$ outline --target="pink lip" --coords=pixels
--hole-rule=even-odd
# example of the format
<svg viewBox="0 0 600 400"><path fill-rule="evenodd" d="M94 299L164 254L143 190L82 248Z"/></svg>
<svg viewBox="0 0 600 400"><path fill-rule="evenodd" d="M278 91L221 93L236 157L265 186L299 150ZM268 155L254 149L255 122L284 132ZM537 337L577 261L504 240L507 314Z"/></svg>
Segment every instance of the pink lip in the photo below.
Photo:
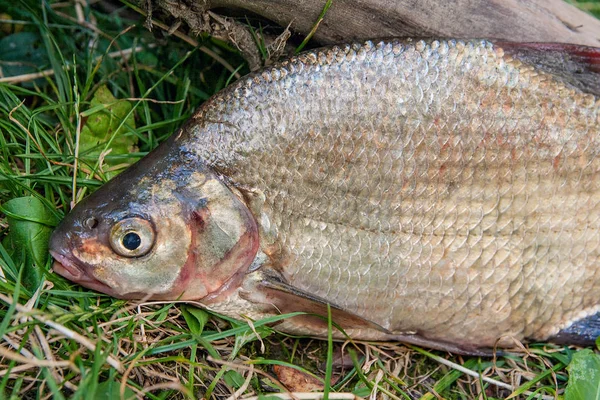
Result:
<svg viewBox="0 0 600 400"><path fill-rule="evenodd" d="M111 295L115 292L107 285L101 282L87 273L66 256L51 250L49 251L55 260L52 267L56 273L71 281L93 290Z"/></svg>
<svg viewBox="0 0 600 400"><path fill-rule="evenodd" d="M53 264L53 270L60 275L72 281L77 282L82 278L83 272L73 263L66 257L54 251L50 251L51 255L55 260Z"/></svg>

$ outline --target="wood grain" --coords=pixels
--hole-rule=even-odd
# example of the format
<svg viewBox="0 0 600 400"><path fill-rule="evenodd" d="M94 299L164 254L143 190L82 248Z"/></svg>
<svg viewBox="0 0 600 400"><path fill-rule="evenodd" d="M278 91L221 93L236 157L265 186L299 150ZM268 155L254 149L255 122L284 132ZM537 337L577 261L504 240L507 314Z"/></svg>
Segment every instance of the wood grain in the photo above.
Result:
<svg viewBox="0 0 600 400"><path fill-rule="evenodd" d="M314 37L323 44L378 37L403 36L439 36L469 38L481 37L523 41L544 41L574 43L595 46L600 46L600 21L562 0L452 0L448 1L430 0L335 0ZM214 0L206 3L198 1L196 6L213 8L218 7L249 10L284 26L291 24L294 31L305 34L310 31L324 4L325 0Z"/></svg>

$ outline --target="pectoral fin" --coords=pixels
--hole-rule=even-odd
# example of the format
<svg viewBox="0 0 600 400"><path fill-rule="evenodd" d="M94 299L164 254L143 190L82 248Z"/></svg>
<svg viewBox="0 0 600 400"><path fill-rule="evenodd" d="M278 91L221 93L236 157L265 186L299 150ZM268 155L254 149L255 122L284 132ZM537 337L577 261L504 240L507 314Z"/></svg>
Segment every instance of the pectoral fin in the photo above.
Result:
<svg viewBox="0 0 600 400"><path fill-rule="evenodd" d="M327 328L328 303L331 311L332 321L345 329L371 329L385 333L390 333L386 329L375 323L341 308L322 298L306 292L287 283L279 273L271 269L264 267L250 275L245 281L244 290L240 292L241 297L254 303L259 303L273 309L282 314L297 312L305 312L312 315L306 315L294 317L295 323L315 331L321 331Z"/></svg>
<svg viewBox="0 0 600 400"><path fill-rule="evenodd" d="M291 285L276 271L263 265L259 270L247 275L243 285L243 289L239 293L242 298L255 304L263 304L266 312L277 312L283 314L295 312L306 312L307 315L297 316L285 321L290 322L302 332L308 333L321 333L326 332L327 326L328 304L331 311L332 321L346 330L352 329L369 330L373 333L372 337L378 340L397 341L460 354L482 356L492 356L495 352L491 349L483 349L463 344L456 344L439 340L426 338L418 334L391 332L378 324L365 318L348 311L319 297ZM287 323L286 330L291 326Z"/></svg>

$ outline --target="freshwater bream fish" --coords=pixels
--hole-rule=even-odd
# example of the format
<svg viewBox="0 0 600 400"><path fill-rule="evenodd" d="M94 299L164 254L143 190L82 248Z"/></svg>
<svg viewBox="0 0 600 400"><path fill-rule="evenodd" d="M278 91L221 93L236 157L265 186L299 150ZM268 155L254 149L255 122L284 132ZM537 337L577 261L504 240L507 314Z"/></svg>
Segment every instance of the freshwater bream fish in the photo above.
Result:
<svg viewBox="0 0 600 400"><path fill-rule="evenodd" d="M55 257L54 271L89 288L125 299L193 300L230 317L255 319L299 310L326 316L329 303L333 318L353 339L396 340L472 354L494 346L512 346L514 339L589 342L599 333L597 313L600 309L600 152L599 49L568 45L520 44L477 41L403 39L333 47L310 51L239 80L203 104L188 123L154 151L76 206L51 237L51 254ZM286 319L276 327L284 331L319 336L326 332L326 320L310 315Z"/></svg>

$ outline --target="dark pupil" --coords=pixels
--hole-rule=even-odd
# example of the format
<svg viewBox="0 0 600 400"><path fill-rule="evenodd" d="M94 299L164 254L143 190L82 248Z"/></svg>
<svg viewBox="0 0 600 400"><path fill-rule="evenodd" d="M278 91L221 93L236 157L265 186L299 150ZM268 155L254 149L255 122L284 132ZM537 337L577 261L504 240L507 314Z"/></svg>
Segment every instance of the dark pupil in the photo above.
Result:
<svg viewBox="0 0 600 400"><path fill-rule="evenodd" d="M136 233L132 232L128 232L123 238L122 243L125 248L129 250L133 250L137 249L140 245L141 244L141 240L140 236Z"/></svg>

